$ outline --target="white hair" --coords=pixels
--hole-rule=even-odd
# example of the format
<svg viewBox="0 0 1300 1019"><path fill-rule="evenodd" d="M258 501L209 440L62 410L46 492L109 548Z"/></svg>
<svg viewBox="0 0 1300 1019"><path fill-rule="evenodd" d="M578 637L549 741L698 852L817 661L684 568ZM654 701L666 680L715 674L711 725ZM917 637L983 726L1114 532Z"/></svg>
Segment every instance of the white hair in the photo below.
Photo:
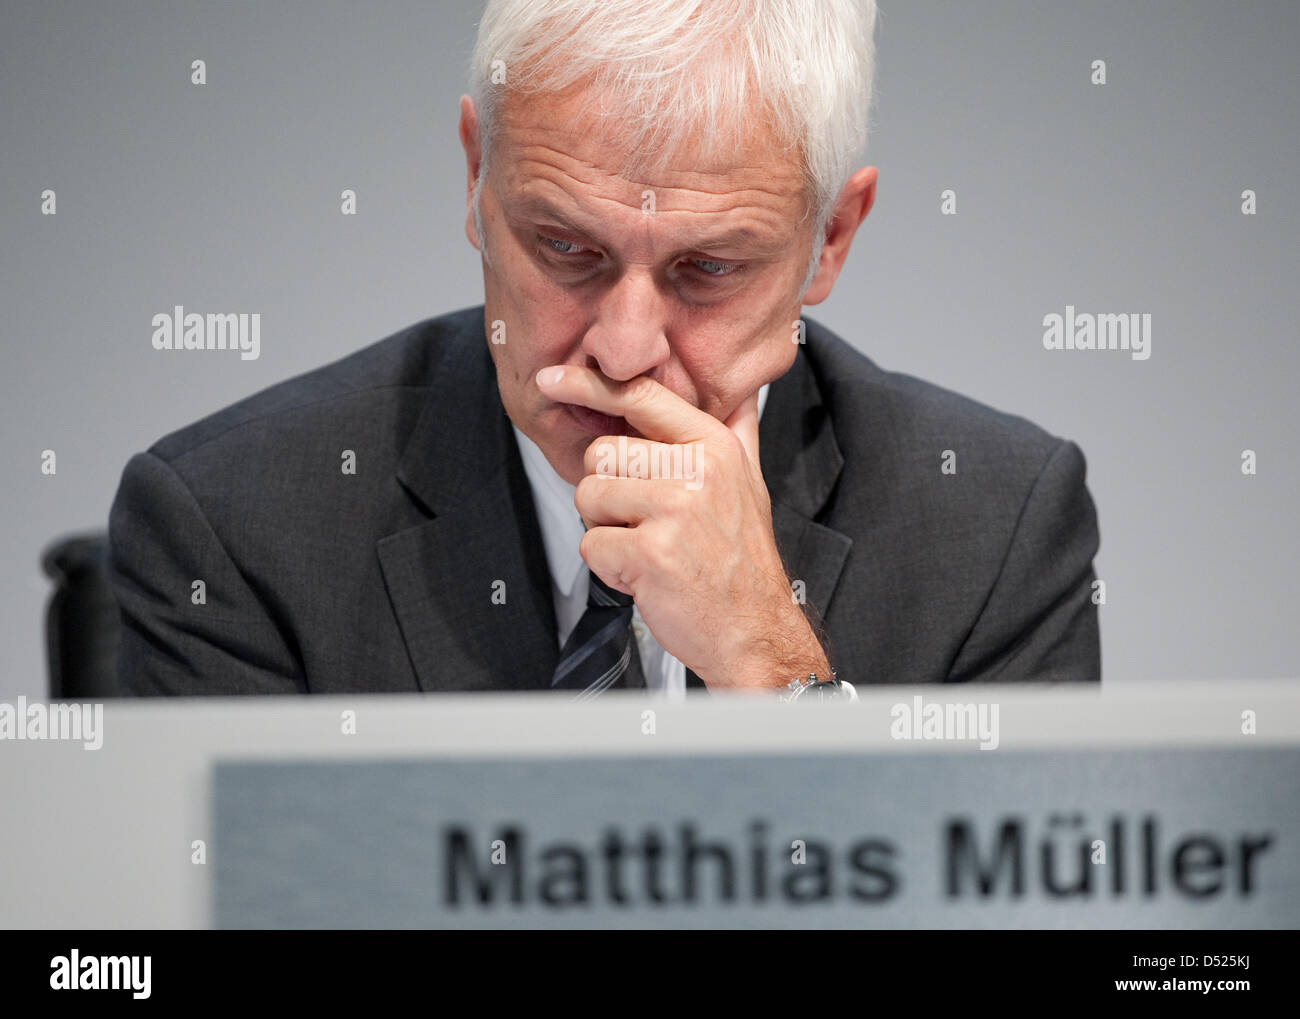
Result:
<svg viewBox="0 0 1300 1019"><path fill-rule="evenodd" d="M825 231L836 200L865 145L873 91L875 0L489 0L481 20L471 66L471 91L479 119L481 162L473 199L474 221L483 248L480 195L505 93L557 92L583 81L601 94L601 109L627 152L623 175L649 175L666 167L689 136L703 142L705 159L736 149L756 117L770 128L778 145L796 152L814 225L814 246L801 294L815 275Z"/></svg>

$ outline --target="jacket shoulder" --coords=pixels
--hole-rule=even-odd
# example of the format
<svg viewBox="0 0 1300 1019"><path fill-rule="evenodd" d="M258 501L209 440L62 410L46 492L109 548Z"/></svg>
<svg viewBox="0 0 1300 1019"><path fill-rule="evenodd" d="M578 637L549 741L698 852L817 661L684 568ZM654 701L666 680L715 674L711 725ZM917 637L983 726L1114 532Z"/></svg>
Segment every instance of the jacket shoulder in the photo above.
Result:
<svg viewBox="0 0 1300 1019"><path fill-rule="evenodd" d="M264 435L267 428L295 430L338 415L348 403L346 416L363 416L369 407L379 407L427 389L445 370L467 363L481 347L482 305L422 320L331 363L270 386L167 435L155 442L148 452L171 464L223 439L237 440L242 432Z"/></svg>
<svg viewBox="0 0 1300 1019"><path fill-rule="evenodd" d="M901 456L922 455L936 464L941 451L952 448L960 457L961 449L997 459L1004 466L1020 461L1039 469L1063 441L1027 418L998 409L937 384L900 372L884 370L829 329L809 322L808 337L818 384L832 412L837 438L851 446L857 439L878 449L888 447Z"/></svg>

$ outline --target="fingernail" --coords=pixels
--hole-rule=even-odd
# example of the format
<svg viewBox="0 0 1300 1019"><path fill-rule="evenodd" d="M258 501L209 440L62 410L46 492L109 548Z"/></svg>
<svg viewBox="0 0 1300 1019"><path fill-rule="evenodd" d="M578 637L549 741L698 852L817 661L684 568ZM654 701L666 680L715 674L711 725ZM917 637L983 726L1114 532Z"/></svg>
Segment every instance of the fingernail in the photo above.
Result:
<svg viewBox="0 0 1300 1019"><path fill-rule="evenodd" d="M540 370L537 374L536 379L539 385L544 386L555 384L563 377L564 372L564 368L560 366L552 366Z"/></svg>

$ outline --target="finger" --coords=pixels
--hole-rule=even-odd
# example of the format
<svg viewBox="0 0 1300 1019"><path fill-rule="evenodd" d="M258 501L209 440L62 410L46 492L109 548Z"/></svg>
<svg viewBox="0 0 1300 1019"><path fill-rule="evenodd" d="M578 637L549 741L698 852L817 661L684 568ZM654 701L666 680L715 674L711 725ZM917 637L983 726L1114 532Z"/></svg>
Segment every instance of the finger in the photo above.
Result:
<svg viewBox="0 0 1300 1019"><path fill-rule="evenodd" d="M605 477L652 478L651 466L671 462L671 453L675 445L642 438L612 435L599 437L589 444L584 454L584 473Z"/></svg>
<svg viewBox="0 0 1300 1019"><path fill-rule="evenodd" d="M635 567L633 559L634 552L635 532L630 528L607 526L598 526L590 529L584 534L579 546L580 554L589 567L605 584L627 595L634 596L632 571Z"/></svg>
<svg viewBox="0 0 1300 1019"><path fill-rule="evenodd" d="M647 519L674 511L681 487L659 483L645 483L638 479L589 475L581 480L575 491L574 504L588 529L601 526L635 526Z"/></svg>
<svg viewBox="0 0 1300 1019"><path fill-rule="evenodd" d="M732 414L724 423L740 440L753 464L757 467L760 465L759 452L759 429L758 394L755 390Z"/></svg>
<svg viewBox="0 0 1300 1019"><path fill-rule="evenodd" d="M567 365L544 368L537 373L536 381L543 394L559 403L575 404L606 414L623 417L631 426L648 438L667 443L682 443L701 440L716 435L720 422L707 413L695 407L649 377L641 376L624 383L615 382L583 366Z"/></svg>
<svg viewBox="0 0 1300 1019"><path fill-rule="evenodd" d="M624 436L603 436L590 443L584 454L584 470L586 474L599 476L694 482L698 481L704 447L699 443L663 443L647 439Z"/></svg>

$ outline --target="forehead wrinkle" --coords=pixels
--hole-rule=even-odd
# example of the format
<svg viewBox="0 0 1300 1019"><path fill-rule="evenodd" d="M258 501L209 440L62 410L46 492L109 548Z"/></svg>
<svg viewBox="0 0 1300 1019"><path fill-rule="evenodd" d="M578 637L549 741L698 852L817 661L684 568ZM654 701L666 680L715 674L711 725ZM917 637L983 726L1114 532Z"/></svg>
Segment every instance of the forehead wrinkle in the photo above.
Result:
<svg viewBox="0 0 1300 1019"><path fill-rule="evenodd" d="M721 157L705 138L698 146L683 142L667 162L652 158L649 167L638 153L625 153L616 125L604 124L584 109L573 110L572 104L552 97L533 97L539 102L531 108L532 118L525 115L526 106L516 108L508 101L499 141L503 147L516 149L519 163L531 159L554 166L575 179L606 178L663 190L682 188L711 194L753 186L752 176L771 187L764 189L777 197L802 194L807 190L802 167L796 151L779 145L757 128L740 144L728 153L737 163L720 163ZM547 110L577 114L574 118L537 119ZM682 165L692 159L711 155L706 165ZM587 173L569 171L569 167L586 168ZM645 179L646 175L659 178L658 183ZM721 178L722 188L711 182Z"/></svg>
<svg viewBox="0 0 1300 1019"><path fill-rule="evenodd" d="M639 204L626 203L616 198L598 195L586 195L587 200L616 206L613 212L630 221L626 230L620 230L616 224L617 237L640 239L631 250L670 251L683 255L690 251L750 246L754 258L772 257L785 252L788 230L782 218L768 215L769 211L736 203L724 209L704 210L682 208L659 211L651 216L644 215ZM572 214L540 195L523 197L517 211L524 215L553 221L557 225L588 238L605 247L616 248L605 227L613 220L577 207ZM724 217L722 222L697 225L682 220L703 216L714 218ZM738 212L757 224L728 222ZM657 222L664 228L657 232L651 227ZM592 219L600 225L587 225Z"/></svg>
<svg viewBox="0 0 1300 1019"><path fill-rule="evenodd" d="M769 166L743 164L723 169L671 169L664 172L662 181L655 181L629 176L545 143L535 143L528 145L514 145L519 152L514 158L502 160L510 166L508 174L518 176L527 174L526 166L531 162L555 170L569 179L589 185L598 185L598 179L615 182L637 192L636 205L640 203L640 191L648 189L658 192L690 191L700 195L715 196L753 192L781 200L801 193L801 181L796 173ZM710 186L709 178L721 178L722 184Z"/></svg>
<svg viewBox="0 0 1300 1019"><path fill-rule="evenodd" d="M693 192L713 200L726 199L725 204L706 209L660 203L661 196L669 198L684 188L650 188L656 194L656 211L651 217L642 213L642 184L610 176L622 184L625 196L600 194L597 190L581 190L575 195L570 182L588 183L549 163L541 164L557 173L529 174L526 169L512 165L507 186L517 213L551 219L558 225L605 243L602 230L592 222L606 224L600 211L584 207L594 203L611 206L609 214L624 217L636 216L641 224L629 228L649 242L656 240L650 220L669 223L673 227L658 248L678 244L681 251L749 244L761 255L775 255L785 250L790 229L787 217L771 205L786 196L761 187L745 187L713 192ZM722 219L719 223L702 225L694 236L681 237L695 228L693 224L677 225L682 218L707 217ZM739 225L733 221L738 214L747 220ZM515 178L526 178L515 184Z"/></svg>

